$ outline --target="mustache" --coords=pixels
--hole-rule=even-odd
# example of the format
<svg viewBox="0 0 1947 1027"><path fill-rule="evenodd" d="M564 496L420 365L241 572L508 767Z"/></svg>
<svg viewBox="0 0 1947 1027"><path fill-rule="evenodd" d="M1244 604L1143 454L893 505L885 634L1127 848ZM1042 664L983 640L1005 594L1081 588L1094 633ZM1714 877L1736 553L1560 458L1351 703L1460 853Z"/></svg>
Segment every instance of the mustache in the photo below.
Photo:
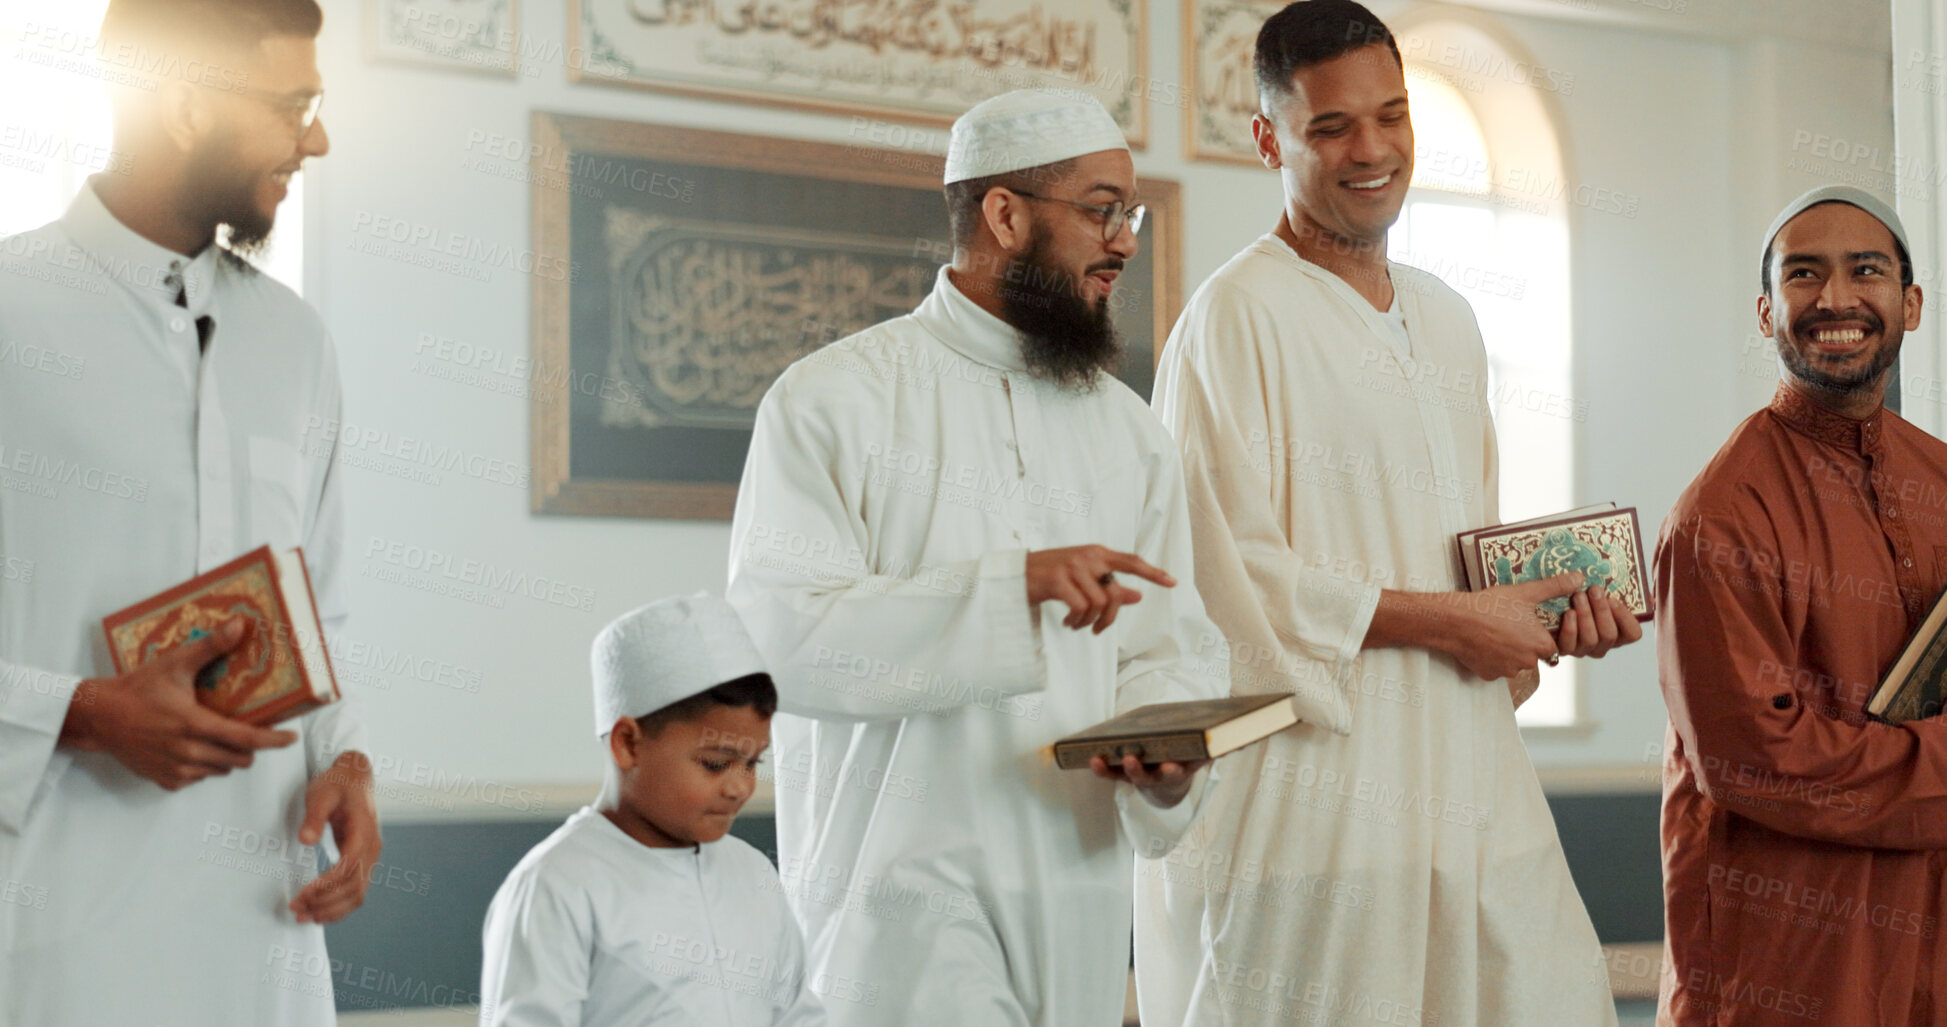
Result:
<svg viewBox="0 0 1947 1027"><path fill-rule="evenodd" d="M1858 322L1866 325L1869 334L1883 331L1884 322L1872 310L1862 308L1842 313L1813 313L1800 318L1791 325L1794 334L1805 335L1817 330L1822 325L1846 322Z"/></svg>

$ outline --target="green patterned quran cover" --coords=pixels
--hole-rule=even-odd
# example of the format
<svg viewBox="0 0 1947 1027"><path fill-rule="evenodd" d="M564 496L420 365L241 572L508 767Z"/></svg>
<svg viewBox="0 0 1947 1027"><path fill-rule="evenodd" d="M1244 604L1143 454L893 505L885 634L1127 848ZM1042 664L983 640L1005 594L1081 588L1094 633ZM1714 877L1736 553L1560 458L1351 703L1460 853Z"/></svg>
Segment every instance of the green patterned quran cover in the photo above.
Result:
<svg viewBox="0 0 1947 1027"><path fill-rule="evenodd" d="M1599 585L1629 608L1641 623L1652 619L1653 612L1641 534L1635 507L1618 507L1611 501L1544 517L1463 532L1456 537L1469 591L1544 579L1566 572L1582 573L1586 587ZM1562 597L1539 604L1548 631L1557 631L1571 598Z"/></svg>
<svg viewBox="0 0 1947 1027"><path fill-rule="evenodd" d="M1947 693L1947 634L1942 629L1947 620L1947 593L1938 598L1867 704L1866 711L1869 716L1888 723L1899 723L1937 716L1947 705L1942 693Z"/></svg>

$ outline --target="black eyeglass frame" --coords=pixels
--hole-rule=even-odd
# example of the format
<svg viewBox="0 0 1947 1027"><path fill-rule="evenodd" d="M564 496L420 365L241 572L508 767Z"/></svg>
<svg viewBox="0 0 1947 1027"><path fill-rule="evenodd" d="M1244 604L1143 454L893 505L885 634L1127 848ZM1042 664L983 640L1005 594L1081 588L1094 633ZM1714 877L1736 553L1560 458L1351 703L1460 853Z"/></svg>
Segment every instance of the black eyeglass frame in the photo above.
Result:
<svg viewBox="0 0 1947 1027"><path fill-rule="evenodd" d="M1010 187L1003 187L1013 194L1032 199L1064 203L1077 208L1095 213L1103 218L1103 242L1113 241L1119 234L1125 221L1129 224L1132 234L1139 234L1147 212L1145 203L1129 206L1119 199L1108 205L1096 205L1074 200L1037 194Z"/></svg>

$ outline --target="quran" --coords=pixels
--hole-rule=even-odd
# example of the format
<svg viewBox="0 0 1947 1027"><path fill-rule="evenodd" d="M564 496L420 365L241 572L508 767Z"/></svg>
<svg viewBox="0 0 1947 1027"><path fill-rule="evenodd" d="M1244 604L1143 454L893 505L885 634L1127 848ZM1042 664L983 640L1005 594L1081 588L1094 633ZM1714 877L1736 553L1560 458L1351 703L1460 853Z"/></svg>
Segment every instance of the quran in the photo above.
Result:
<svg viewBox="0 0 1947 1027"><path fill-rule="evenodd" d="M337 700L341 696L332 672L302 551L296 547L279 552L264 546L107 617L102 621L116 673L127 673L168 650L209 635L236 616L249 619L249 631L234 650L203 668L196 677L197 701L215 711L258 726L279 723Z"/></svg>
<svg viewBox="0 0 1947 1027"><path fill-rule="evenodd" d="M1894 724L1937 716L1947 705L1942 693L1947 692L1947 634L1941 630L1947 618L1947 592L1937 598L1913 637L1907 644L1867 703L1866 714L1876 720Z"/></svg>
<svg viewBox="0 0 1947 1027"><path fill-rule="evenodd" d="M1599 586L1630 609L1640 623L1653 619L1649 585L1636 509L1608 502L1538 518L1463 532L1456 536L1468 591L1538 580L1569 572L1582 573L1586 587ZM1538 604L1548 631L1557 631L1572 597L1560 597Z"/></svg>
<svg viewBox="0 0 1947 1027"><path fill-rule="evenodd" d="M1299 719L1288 694L1272 694L1144 705L1053 744L1056 763L1063 770L1086 768L1093 756L1101 755L1114 765L1127 755L1135 755L1145 764L1215 759L1294 724Z"/></svg>

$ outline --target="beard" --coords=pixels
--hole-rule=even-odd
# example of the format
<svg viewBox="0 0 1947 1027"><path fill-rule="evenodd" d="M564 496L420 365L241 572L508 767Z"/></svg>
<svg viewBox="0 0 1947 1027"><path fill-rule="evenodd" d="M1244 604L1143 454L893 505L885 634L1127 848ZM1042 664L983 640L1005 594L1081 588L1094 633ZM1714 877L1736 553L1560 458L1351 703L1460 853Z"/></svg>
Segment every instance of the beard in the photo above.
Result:
<svg viewBox="0 0 1947 1027"><path fill-rule="evenodd" d="M187 170L187 192L182 201L199 223L208 225L212 241L216 240L218 229L227 225L229 232L225 245L230 252L246 257L258 257L267 249L275 217L263 215L254 200L261 177L242 168L235 157L234 132L223 130L214 135L190 157Z"/></svg>
<svg viewBox="0 0 1947 1027"><path fill-rule="evenodd" d="M1788 339L1778 341L1779 353L1788 370L1799 380L1830 393L1843 395L1870 389L1896 360L1900 348L1901 336L1885 336L1883 321L1870 310L1864 310L1844 318L1815 315L1802 318L1791 326ZM1867 335L1880 334L1883 340L1865 368L1849 373L1836 372L1822 367L1818 357L1796 345L1795 340L1811 340L1820 325L1843 320L1862 321L1868 326Z"/></svg>
<svg viewBox="0 0 1947 1027"><path fill-rule="evenodd" d="M1053 264L1047 256L1047 236L1038 229L1025 253L1010 259L999 287L1003 318L1020 334L1024 362L1029 372L1066 390L1086 392L1095 388L1098 372L1112 372L1122 356L1122 342L1110 318L1106 295L1091 305L1080 296L1080 276L1070 274ZM1083 274L1101 270L1120 270L1125 262L1113 259L1088 268Z"/></svg>

